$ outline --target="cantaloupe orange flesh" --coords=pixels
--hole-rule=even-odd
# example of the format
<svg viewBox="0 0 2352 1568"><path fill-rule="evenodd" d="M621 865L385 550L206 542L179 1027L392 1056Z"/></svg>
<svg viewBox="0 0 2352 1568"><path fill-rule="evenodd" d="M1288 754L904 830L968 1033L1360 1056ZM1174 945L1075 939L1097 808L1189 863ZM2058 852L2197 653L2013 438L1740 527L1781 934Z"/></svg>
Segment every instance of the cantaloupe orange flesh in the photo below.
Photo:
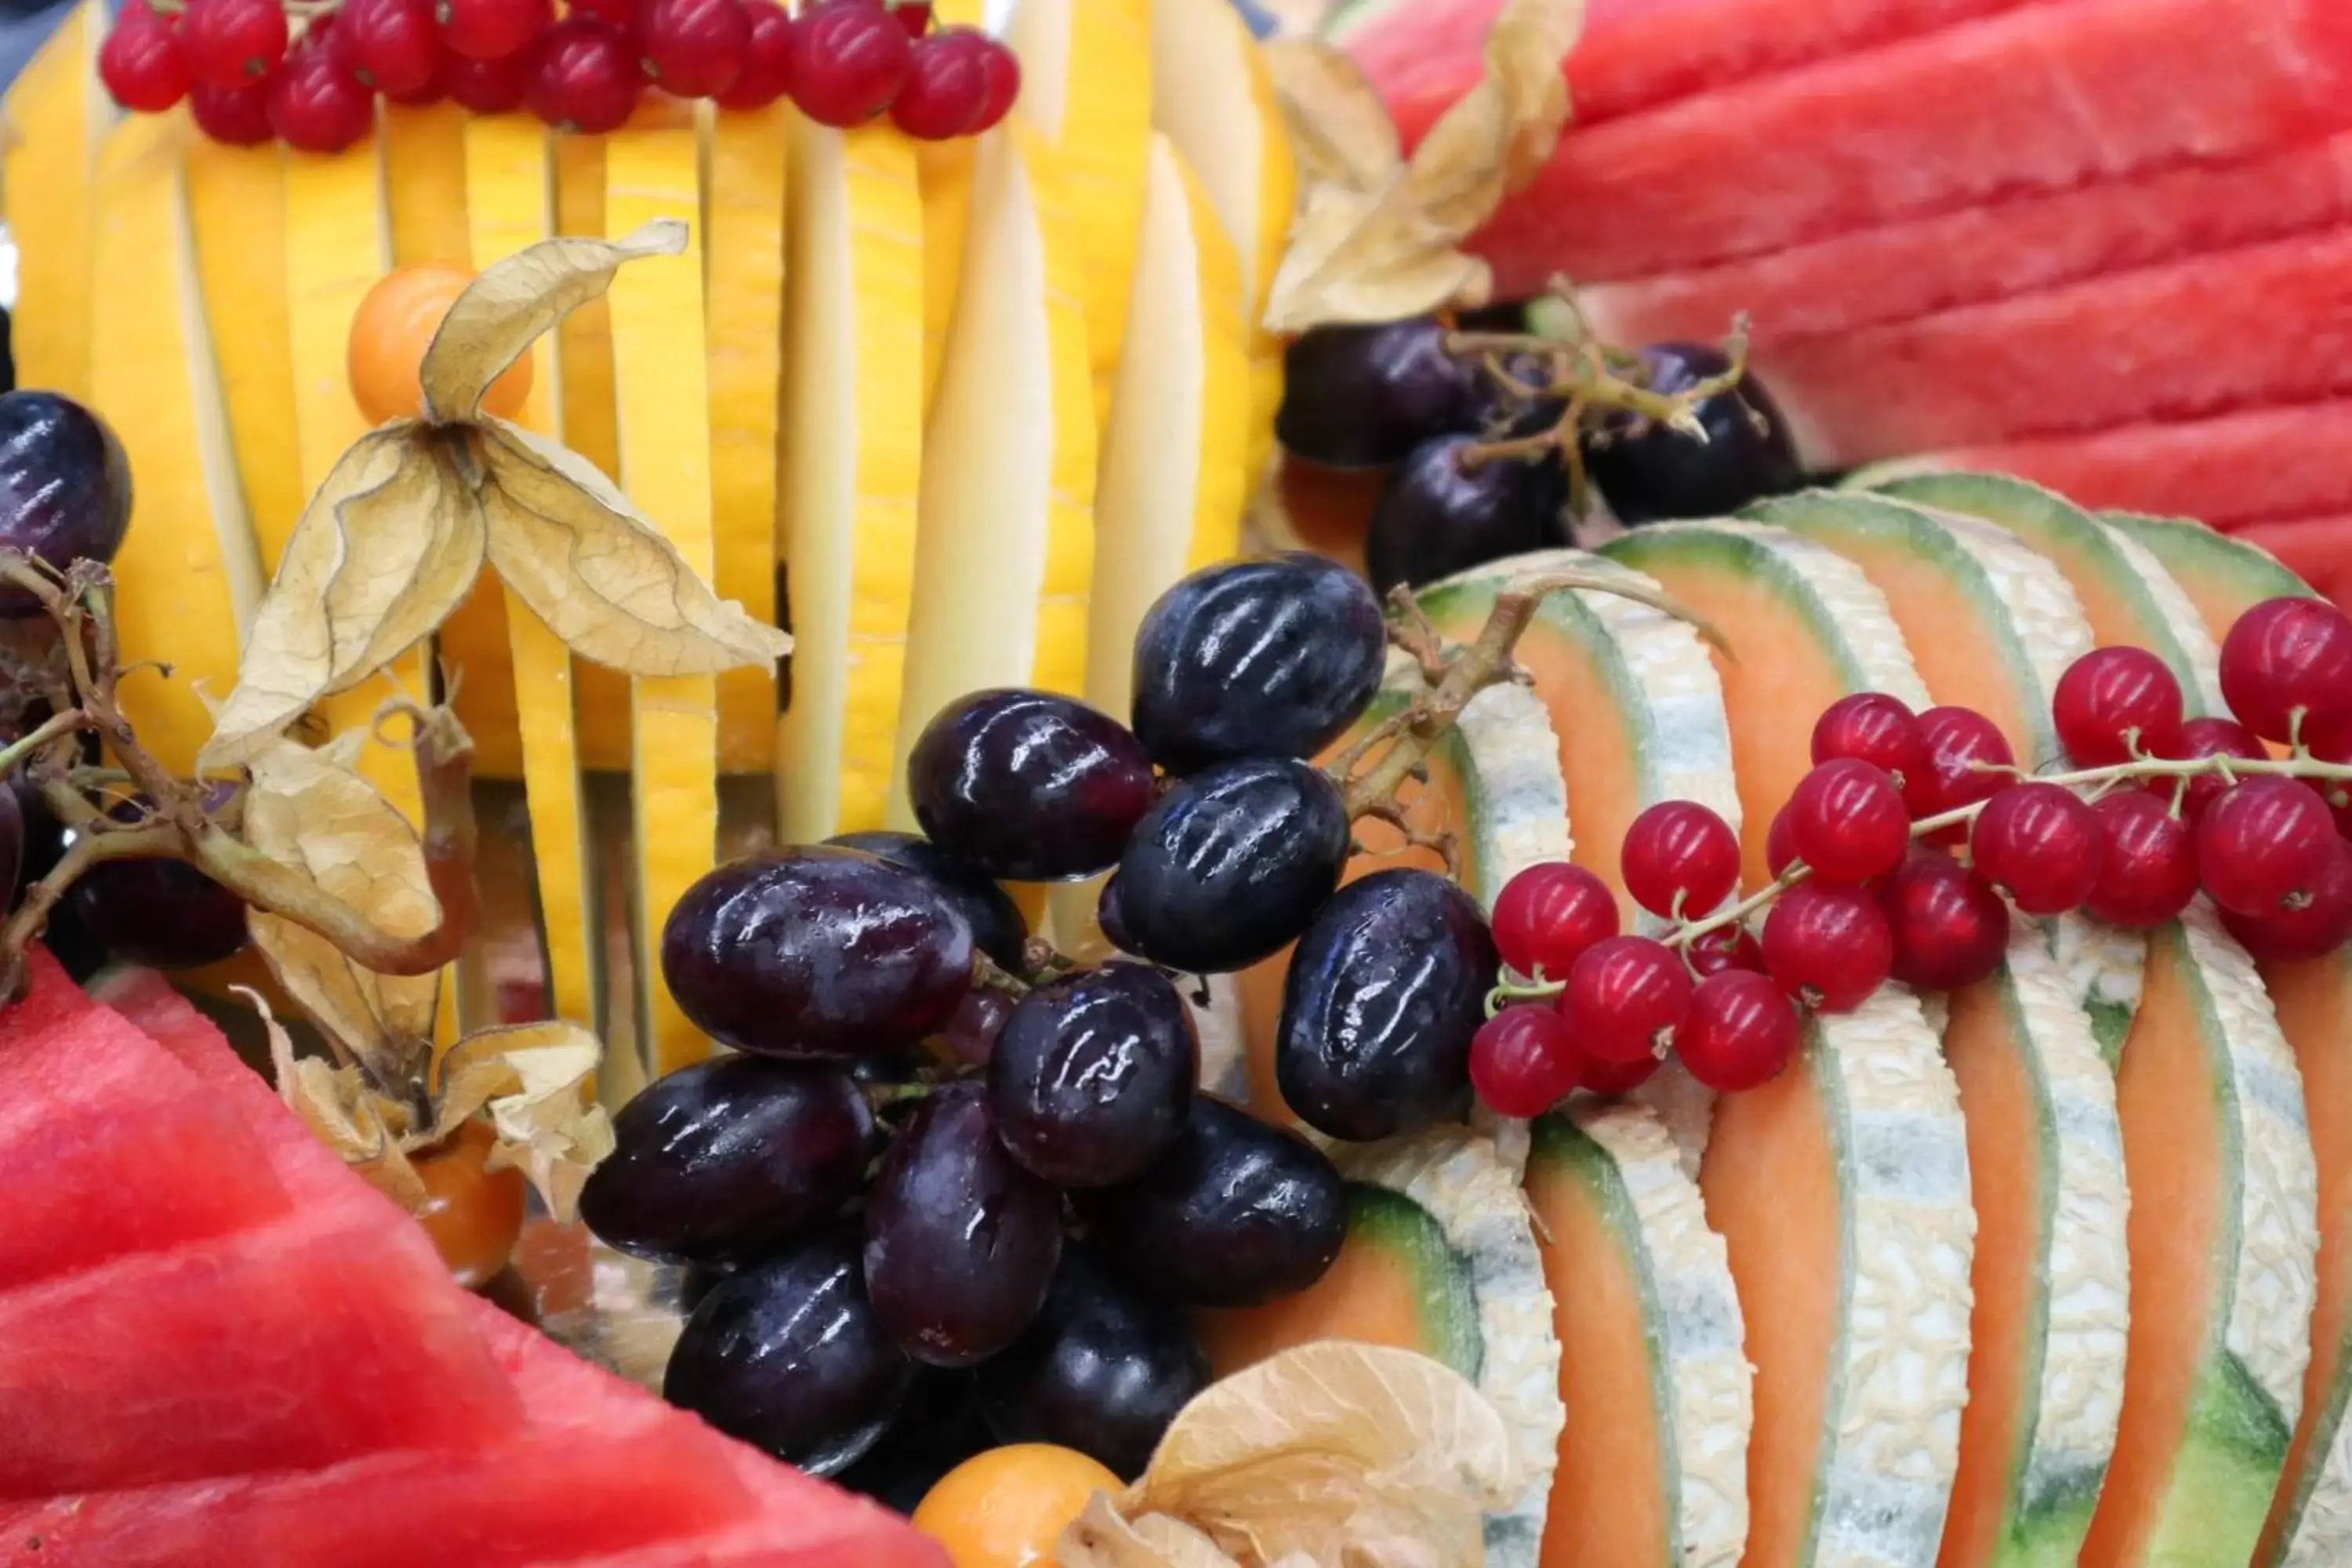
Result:
<svg viewBox="0 0 2352 1568"><path fill-rule="evenodd" d="M1657 1412L1652 1378L1651 1322L1615 1217L1568 1168L1534 1161L1525 1184L1528 1196L1549 1241L1540 1249L1547 1283L1553 1295L1555 1329L1561 1351L1558 1387L1566 1410L1539 1568L1665 1568L1668 1500L1648 1479L1661 1475Z"/></svg>
<svg viewBox="0 0 2352 1568"><path fill-rule="evenodd" d="M2012 1009L1997 976L1953 994L1943 1047L1958 1081L1965 1121L1972 1194L1977 1215L1968 1402L1962 1414L1958 1467L1939 1555L1937 1568L1969 1568L1990 1562L2010 1508L2031 1311L2042 1287L2043 1172L2035 1152L2041 1136L2035 1095L2017 1048Z"/></svg>
<svg viewBox="0 0 2352 1568"><path fill-rule="evenodd" d="M1924 683L1937 705L1964 705L1983 713L1999 726L2017 758L2030 758L2035 747L2035 731L1993 637L1983 626L1983 617L1993 611L1957 586L1952 575L1908 551L1842 540L1838 547L1885 595Z"/></svg>
<svg viewBox="0 0 2352 1568"><path fill-rule="evenodd" d="M2316 1297L2302 1414L2287 1454L2283 1484L2253 1561L2272 1563L2307 1461L2314 1428L2326 1413L2329 1394L2341 1373L2348 1313L2352 1313L2352 974L2341 954L2319 959L2263 965L2263 976L2302 1073L2309 1128L2317 1167L2320 1237Z"/></svg>
<svg viewBox="0 0 2352 1568"><path fill-rule="evenodd" d="M2149 945L2142 1003L2124 1047L2117 1086L2126 1167L2132 1195L2127 1230L2130 1324L2118 1441L2080 1562L2084 1568L2121 1568L2140 1563L2180 1450L2215 1292L2210 1275L2223 1181L2212 1070L2197 1027L2201 1009L2180 966L2181 938L2160 933Z"/></svg>
<svg viewBox="0 0 2352 1568"><path fill-rule="evenodd" d="M1774 1568L1795 1563L1811 1530L1832 1352L1840 1330L1840 1285L1846 1265L1836 1162L1810 1059L1802 1057L1766 1086L1720 1100L1699 1178L1708 1219L1724 1238L1745 1321L1748 1356L1756 1370L1748 1468L1751 1521L1743 1568Z"/></svg>

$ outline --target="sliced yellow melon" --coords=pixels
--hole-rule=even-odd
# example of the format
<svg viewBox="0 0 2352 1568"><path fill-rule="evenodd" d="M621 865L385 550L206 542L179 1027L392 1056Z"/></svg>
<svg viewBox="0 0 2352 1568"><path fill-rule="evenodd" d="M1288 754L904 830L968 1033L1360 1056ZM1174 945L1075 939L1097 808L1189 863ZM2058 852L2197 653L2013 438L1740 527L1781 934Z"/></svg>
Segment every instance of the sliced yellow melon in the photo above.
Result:
<svg viewBox="0 0 2352 1568"><path fill-rule="evenodd" d="M5 103L5 136L0 136L0 189L19 259L12 343L19 384L85 396L90 392L93 279L92 189L102 144L118 114L95 75L95 53L110 24L102 0L80 0L9 86Z"/></svg>
<svg viewBox="0 0 2352 1568"><path fill-rule="evenodd" d="M119 434L136 480L130 534L114 564L118 624L124 659L167 661L173 674L134 673L121 684L121 701L142 745L174 773L188 773L214 726L202 692L223 699L236 683L241 626L258 600L263 582L240 492L201 300L181 144L193 132L180 111L124 121L108 138L93 188L95 289L110 304L92 320L90 399Z"/></svg>
<svg viewBox="0 0 2352 1568"><path fill-rule="evenodd" d="M1055 222L1057 168L1034 129L1014 119L987 134L978 153L969 239L952 332L925 443L913 602L895 754L902 759L925 723L950 700L980 687L1017 684L1074 693L1084 684L1087 593L1092 564L1096 439L1078 279L1082 258L1068 228ZM893 777L892 816L907 824L903 771Z"/></svg>
<svg viewBox="0 0 2352 1568"><path fill-rule="evenodd" d="M959 287L965 231L969 217L975 143L970 137L947 142L919 143L916 148L922 207L923 263L922 275L923 334L921 349L921 409L926 421L933 405Z"/></svg>
<svg viewBox="0 0 2352 1568"><path fill-rule="evenodd" d="M838 132L792 116L786 327L785 461L782 487L787 625L795 637L787 707L777 731L775 773L781 835L800 843L880 826L897 733L916 550L918 486L924 446L919 410L925 224L916 160L909 142L884 127Z"/></svg>

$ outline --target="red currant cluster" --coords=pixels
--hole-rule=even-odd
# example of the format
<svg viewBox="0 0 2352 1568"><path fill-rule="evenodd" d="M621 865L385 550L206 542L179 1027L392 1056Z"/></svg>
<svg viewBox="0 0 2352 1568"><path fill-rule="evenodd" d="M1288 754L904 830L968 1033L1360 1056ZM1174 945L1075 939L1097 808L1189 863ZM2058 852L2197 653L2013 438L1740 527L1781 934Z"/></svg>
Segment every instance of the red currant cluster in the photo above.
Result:
<svg viewBox="0 0 2352 1568"><path fill-rule="evenodd" d="M163 112L186 98L196 123L215 141L244 146L276 139L301 151L332 153L356 143L373 126L376 95L407 106L450 100L483 115L525 109L550 126L591 134L621 127L649 89L744 110L788 98L814 121L846 129L887 113L903 132L943 141L988 130L1008 112L1020 89L1018 61L1002 43L973 27L932 28L930 0L805 0L797 15L774 0L569 0L560 19L553 0L128 0L98 54L100 75L117 102L134 112Z"/></svg>
<svg viewBox="0 0 2352 1568"><path fill-rule="evenodd" d="M1766 842L1770 884L1726 908L1739 878L1738 837L1718 815L1692 802L1661 802L1634 819L1622 849L1622 879L1635 902L1675 925L1657 937L1621 934L1615 895L1591 869L1555 862L1526 868L1498 896L1492 927L1507 972L1472 1050L1472 1077L1483 1101L1507 1116L1535 1115L1574 1089L1620 1094L1645 1079L1670 1048L1702 1084L1732 1093L1774 1078L1799 1047L1803 1014L1851 1012L1890 979L1924 991L1954 991L1992 974L2008 947L2012 910L2042 917L2076 911L2123 928L2151 928L2179 916L2201 890L2242 944L2265 961L2315 957L2352 942L2352 618L2321 600L2283 597L2254 606L2234 625L2221 647L2221 688L2234 717L2187 719L2180 684L2162 658L2135 647L2095 648L2066 669L2053 696L2053 729L2066 753L2059 770L2028 777L1992 720L1963 707L1913 710L1882 692L1849 696L1821 715L1811 738L1812 766L1771 823Z"/></svg>

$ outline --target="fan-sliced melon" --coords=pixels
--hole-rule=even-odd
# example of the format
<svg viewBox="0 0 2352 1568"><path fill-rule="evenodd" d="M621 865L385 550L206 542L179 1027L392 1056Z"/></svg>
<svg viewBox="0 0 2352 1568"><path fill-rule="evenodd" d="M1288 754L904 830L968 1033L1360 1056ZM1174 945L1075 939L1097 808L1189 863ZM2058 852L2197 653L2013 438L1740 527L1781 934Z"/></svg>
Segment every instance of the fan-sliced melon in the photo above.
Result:
<svg viewBox="0 0 2352 1568"><path fill-rule="evenodd" d="M1448 1127L1381 1143L1340 1147L1334 1155L1349 1184L1349 1236L1330 1270L1307 1290L1261 1308L1200 1314L1214 1375L1228 1375L1291 1346L1323 1339L1342 1339L1415 1350L1440 1361L1476 1384L1504 1416L1525 1467L1527 1488L1512 1506L1487 1520L1488 1561L1498 1568L1536 1568L1564 1415L1559 1389L1559 1354L1542 1263L1515 1174L1486 1139L1461 1127Z"/></svg>
<svg viewBox="0 0 2352 1568"><path fill-rule="evenodd" d="M100 153L118 112L95 75L96 52L110 23L103 0L83 0L72 7L8 88L1 114L6 133L0 141L0 190L7 196L6 218L18 252L11 345L19 384L87 397L92 392L95 189Z"/></svg>
<svg viewBox="0 0 2352 1568"><path fill-rule="evenodd" d="M1728 1568L1738 1562L1748 1534L1747 1468L1752 1389L1741 1312L1723 1240L1708 1228L1700 1195L1664 1127L1646 1107L1585 1100L1535 1122L1524 1191L1546 1238L1541 1253L1560 1354L1559 1387L1565 1411L1541 1560L1544 1568Z"/></svg>
<svg viewBox="0 0 2352 1568"><path fill-rule="evenodd" d="M1747 1356L1755 1368L1753 1434L1748 1446L1749 1531L1746 1568L1806 1564L1921 1564L1934 1560L1957 1468L1960 1420L1967 1392L1973 1232L1968 1150L1956 1085L1915 997L1889 985L1852 1014L1817 1019L1798 1058L1773 1081L1720 1101L1699 1178L1708 1220L1725 1238L1747 1329Z"/></svg>
<svg viewBox="0 0 2352 1568"><path fill-rule="evenodd" d="M2238 617L2254 604L2271 597L2319 597L2315 589L2267 550L2245 539L2225 534L2196 520L2112 511L2097 513L2100 520L2142 545L2175 580L2194 605L2217 645Z"/></svg>
<svg viewBox="0 0 2352 1568"><path fill-rule="evenodd" d="M969 221L975 149L974 139L960 138L950 142L919 143L916 149L922 208L922 278L921 412L926 422L933 407L959 289L964 238Z"/></svg>
<svg viewBox="0 0 2352 1568"><path fill-rule="evenodd" d="M782 836L790 843L880 826L896 746L917 550L919 476L926 462L919 390L925 229L915 156L908 141L884 127L837 132L791 115L783 465L781 486L786 624L796 638L773 764Z"/></svg>
<svg viewBox="0 0 2352 1568"><path fill-rule="evenodd" d="M923 437L918 530L889 812L897 826L911 826L902 761L924 726L950 700L980 687L1027 686L1074 693L1083 689L1097 451L1081 294L1082 254L1066 222L1055 159L1033 128L1014 118L986 135L978 152L962 275L935 406Z"/></svg>
<svg viewBox="0 0 2352 1568"><path fill-rule="evenodd" d="M288 324L283 159L278 146L233 147L199 133L187 136L184 148L194 240L205 311L242 488L264 570L273 570L309 498L298 458L296 404Z"/></svg>

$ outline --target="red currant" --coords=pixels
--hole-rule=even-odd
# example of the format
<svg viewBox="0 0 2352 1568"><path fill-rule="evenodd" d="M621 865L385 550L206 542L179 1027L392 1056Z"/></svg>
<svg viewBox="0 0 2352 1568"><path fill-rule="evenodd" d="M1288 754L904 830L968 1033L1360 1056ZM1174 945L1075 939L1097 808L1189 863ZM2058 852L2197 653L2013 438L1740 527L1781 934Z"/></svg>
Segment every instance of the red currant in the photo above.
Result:
<svg viewBox="0 0 2352 1568"><path fill-rule="evenodd" d="M803 112L820 124L845 128L862 124L888 109L910 71L913 50L906 31L877 0L834 0L802 16L793 96Z"/></svg>
<svg viewBox="0 0 2352 1568"><path fill-rule="evenodd" d="M1916 852L1876 889L1893 943L1892 978L1916 988L1933 991L1956 991L1984 978L1999 968L2007 948L2011 927L2010 910L1991 886L1941 851L1925 848Z"/></svg>
<svg viewBox="0 0 2352 1568"><path fill-rule="evenodd" d="M277 0L189 0L179 22L179 36L193 79L220 87L234 87L266 76L286 58L289 37L288 21Z"/></svg>
<svg viewBox="0 0 2352 1568"><path fill-rule="evenodd" d="M2083 766L2105 766L2142 755L2163 754L2177 742L2185 708L2179 683L2165 661L2145 649L2123 645L2098 647L2074 660L2061 677L2053 697L2053 719L2061 742L2073 761Z"/></svg>
<svg viewBox="0 0 2352 1568"><path fill-rule="evenodd" d="M742 0L749 31L740 70L732 83L714 96L723 109L748 110L763 108L788 95L793 88L797 53L797 27L793 16L774 0Z"/></svg>
<svg viewBox="0 0 2352 1568"><path fill-rule="evenodd" d="M2220 675L2222 693L2233 713L2259 736L2284 742L2295 737L2297 716L2313 717L2352 709L2352 618L2329 602L2314 598L2283 597L2253 605L2231 627L2221 647Z"/></svg>
<svg viewBox="0 0 2352 1568"><path fill-rule="evenodd" d="M518 53L555 23L552 0L436 0L436 16L445 45L454 53L471 59L499 59Z"/></svg>
<svg viewBox="0 0 2352 1568"><path fill-rule="evenodd" d="M446 83L443 73L447 61L453 58L441 51L436 54L432 72L423 83L406 91L383 95L389 102L405 107L427 107L444 100L447 97Z"/></svg>
<svg viewBox="0 0 2352 1568"><path fill-rule="evenodd" d="M2174 748L2159 754L2177 760L2195 760L2221 756L2263 761L2269 754L2259 739L2234 720L2201 716L2185 721ZM2218 775L2201 774L2182 779L2158 776L2148 779L2147 789L2168 803L2177 790L2180 795L2184 815L2190 823L2197 822L2227 785Z"/></svg>
<svg viewBox="0 0 2352 1568"><path fill-rule="evenodd" d="M1990 798L2008 781L2015 758L2000 729L1987 716L1961 706L1933 707L1919 716L1927 745L1932 783L1926 792L1927 809L1923 815L1938 815ZM1955 824L1938 835L1937 842L1958 843L1966 837L1966 827Z"/></svg>
<svg viewBox="0 0 2352 1568"><path fill-rule="evenodd" d="M2225 926L2257 960L2287 961L2317 958L2335 952L2352 940L2352 847L2340 843L2326 853L2313 881L2309 901L2301 908L2252 916L2223 909L2220 915Z"/></svg>
<svg viewBox="0 0 2352 1568"><path fill-rule="evenodd" d="M933 9L931 0L889 0L889 8L910 39L919 40L924 37L931 24Z"/></svg>
<svg viewBox="0 0 2352 1568"><path fill-rule="evenodd" d="M1921 808L1931 784L1927 741L1915 712L1896 697L1874 691L1857 693L1840 700L1823 711L1811 734L1811 759L1817 764L1841 757L1866 763L1885 772L1895 781L1914 816L1925 815Z"/></svg>
<svg viewBox="0 0 2352 1568"><path fill-rule="evenodd" d="M1620 931L1620 913L1616 897L1605 882L1591 870L1563 862L1543 862L1525 868L1508 880L1496 900L1491 921L1493 938L1505 963L1521 976L1562 979L1584 951Z"/></svg>
<svg viewBox="0 0 2352 1568"><path fill-rule="evenodd" d="M273 134L268 112L268 83L264 79L227 89L197 83L188 93L191 114L196 124L211 141L229 146L257 146L269 142Z"/></svg>
<svg viewBox="0 0 2352 1568"><path fill-rule="evenodd" d="M946 141L965 134L976 124L988 101L991 87L986 58L993 41L975 28L956 26L928 36L915 45L908 78L890 108L891 121L904 133L919 140Z"/></svg>
<svg viewBox="0 0 2352 1568"><path fill-rule="evenodd" d="M480 115L509 112L522 106L527 87L524 58L519 55L493 60L481 60L451 55L444 57L443 83L450 100Z"/></svg>
<svg viewBox="0 0 2352 1568"><path fill-rule="evenodd" d="M666 91L681 98L713 97L731 84L740 72L750 37L749 20L738 0L641 0L631 21L629 34L645 75Z"/></svg>
<svg viewBox="0 0 2352 1568"><path fill-rule="evenodd" d="M2190 822L2173 814L2165 799L2146 791L2120 790L2104 796L2092 806L2104 844L2096 882L2084 904L2091 914L2112 924L2132 928L2154 927L2177 917L2195 897L2199 885L2195 832Z"/></svg>
<svg viewBox="0 0 2352 1568"><path fill-rule="evenodd" d="M625 40L615 29L590 16L571 16L551 27L533 40L524 58L525 103L532 114L547 124L575 133L598 134L614 130L625 123L643 94L644 79Z"/></svg>
<svg viewBox="0 0 2352 1568"><path fill-rule="evenodd" d="M2242 914L2263 915L2303 907L2310 900L2315 877L2330 863L2329 857L2341 843L2326 804L2317 792L2299 780L2279 775L2260 775L2242 780L2222 793L2197 826L2197 850L2200 882L2219 906Z"/></svg>
<svg viewBox="0 0 2352 1568"><path fill-rule="evenodd" d="M1022 79L1021 66L1013 50L1000 40L992 38L982 61L989 84L989 92L978 119L969 129L971 135L984 132L1001 122L1018 99Z"/></svg>
<svg viewBox="0 0 2352 1568"><path fill-rule="evenodd" d="M295 150L319 153L340 153L362 141L373 127L374 96L335 60L326 46L308 46L290 55L285 66L268 79L268 115L277 138Z"/></svg>
<svg viewBox="0 0 2352 1568"><path fill-rule="evenodd" d="M1633 899L1661 918L1700 918L1717 907L1736 890L1740 867L1740 847L1737 835L1719 815L1701 804L1685 801L1663 801L1643 809L1628 827L1621 851L1622 878Z"/></svg>
<svg viewBox="0 0 2352 1568"><path fill-rule="evenodd" d="M1970 835L1971 858L1977 874L2008 894L2023 912L2039 915L2057 914L2080 907L2096 883L2104 841L2090 806L2064 786L2044 782L2010 784L1992 796L1976 818Z"/></svg>
<svg viewBox="0 0 2352 1568"><path fill-rule="evenodd" d="M636 0L567 0L566 15L589 15L605 22L626 33L636 7Z"/></svg>
<svg viewBox="0 0 2352 1568"><path fill-rule="evenodd" d="M1774 816L1768 829L1766 847L1767 873L1777 879L1799 858L1794 842L1789 810L1784 805Z"/></svg>
<svg viewBox="0 0 2352 1568"><path fill-rule="evenodd" d="M1469 1072L1473 1087L1482 1101L1503 1116L1525 1119L1540 1115L1579 1084L1579 1061L1569 1026L1558 1012L1547 1006L1510 1006L1486 1021L1473 1037L1469 1050Z"/></svg>
<svg viewBox="0 0 2352 1568"><path fill-rule="evenodd" d="M1675 1052L1696 1081L1719 1092L1739 1092L1758 1087L1774 1078L1789 1065L1801 1042L1802 1026L1796 1010L1777 984L1767 975L1734 970L1710 977L1696 987L1687 1016L1675 1035Z"/></svg>
<svg viewBox="0 0 2352 1568"><path fill-rule="evenodd" d="M193 79L179 36L167 21L149 8L143 0L131 0L117 18L99 49L96 61L100 79L118 104L132 112L159 113L170 109L189 93Z"/></svg>
<svg viewBox="0 0 2352 1568"><path fill-rule="evenodd" d="M1838 883L1860 884L1899 866L1909 847L1911 818L1899 791L1887 773L1869 763L1843 758L1818 764L1800 782L1788 805L1790 840L1797 855L1821 877Z"/></svg>
<svg viewBox="0 0 2352 1568"><path fill-rule="evenodd" d="M1782 991L1815 1012L1841 1014L1860 1006L1890 975L1894 953L1892 933L1873 893L1861 889L1808 880L1786 890L1774 901L1764 924L1761 945L1769 973Z"/></svg>
<svg viewBox="0 0 2352 1568"><path fill-rule="evenodd" d="M1654 1076L1662 1063L1657 1057L1645 1057L1633 1062L1613 1062L1579 1055L1578 1087L1598 1096L1617 1097L1630 1093Z"/></svg>
<svg viewBox="0 0 2352 1568"><path fill-rule="evenodd" d="M1692 940L1685 949L1685 963L1700 980L1727 970L1744 970L1760 973L1766 972L1761 949L1755 937L1742 925L1733 924L1716 928Z"/></svg>
<svg viewBox="0 0 2352 1568"><path fill-rule="evenodd" d="M1572 965L1558 1005L1571 1029L1578 1052L1588 1058L1628 1063L1661 1055L1687 1009L1695 986L1678 954L1654 938L1622 935L1608 938L1586 951Z"/></svg>
<svg viewBox="0 0 2352 1568"><path fill-rule="evenodd" d="M360 81L392 98L416 92L435 80L442 51L434 22L432 0L345 0L331 35L330 52Z"/></svg>

